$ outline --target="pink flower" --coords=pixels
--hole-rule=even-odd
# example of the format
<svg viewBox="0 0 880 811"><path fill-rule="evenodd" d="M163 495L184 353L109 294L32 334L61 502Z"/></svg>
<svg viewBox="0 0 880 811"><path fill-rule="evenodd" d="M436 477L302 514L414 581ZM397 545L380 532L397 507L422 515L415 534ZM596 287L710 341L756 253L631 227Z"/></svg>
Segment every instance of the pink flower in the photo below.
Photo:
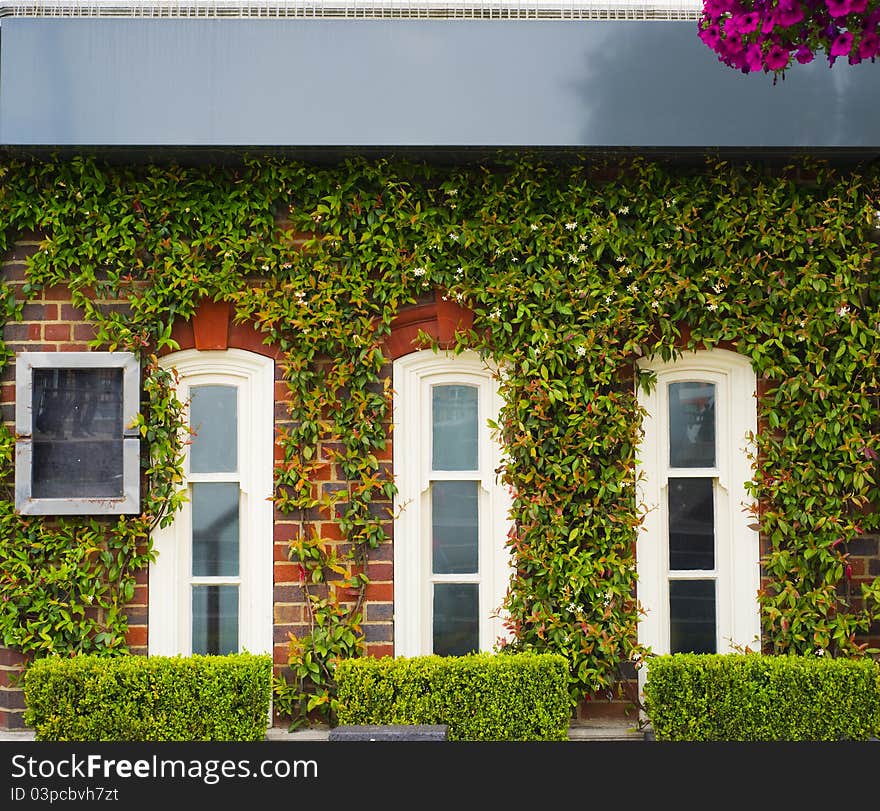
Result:
<svg viewBox="0 0 880 811"><path fill-rule="evenodd" d="M747 46L745 56L746 67L750 71L758 71L763 69L764 65L762 50L760 45L756 43L753 43Z"/></svg>
<svg viewBox="0 0 880 811"><path fill-rule="evenodd" d="M757 30L760 19L760 15L756 12L747 12L747 13L733 16L727 20L725 27L725 31L729 34L738 32L744 34L751 33Z"/></svg>
<svg viewBox="0 0 880 811"><path fill-rule="evenodd" d="M853 34L849 32L842 32L836 37L832 43L829 55L833 57L848 55L853 45Z"/></svg>
<svg viewBox="0 0 880 811"><path fill-rule="evenodd" d="M704 5L704 12L712 17L717 18L724 14L733 12L739 10L739 4L734 0L705 0Z"/></svg>
<svg viewBox="0 0 880 811"><path fill-rule="evenodd" d="M851 0L825 0L830 16L835 18L844 16L850 13L851 4L850 4Z"/></svg>
<svg viewBox="0 0 880 811"><path fill-rule="evenodd" d="M794 0L781 0L775 12L774 19L775 23L783 27L789 27L803 20L803 11L799 3Z"/></svg>
<svg viewBox="0 0 880 811"><path fill-rule="evenodd" d="M795 57L798 63L802 64L806 64L814 60L814 55L811 49L805 44L801 44L795 53Z"/></svg>
<svg viewBox="0 0 880 811"><path fill-rule="evenodd" d="M863 35L859 43L858 55L863 59L874 58L880 51L880 37L875 33L868 33Z"/></svg>
<svg viewBox="0 0 880 811"><path fill-rule="evenodd" d="M776 71L785 69L788 65L790 56L789 51L778 44L773 44L768 51L764 58L765 65L770 70Z"/></svg>
<svg viewBox="0 0 880 811"><path fill-rule="evenodd" d="M849 13L854 14L861 14L865 12L867 8L868 4L868 0L849 0Z"/></svg>
<svg viewBox="0 0 880 811"><path fill-rule="evenodd" d="M717 50L719 42L721 38L720 33L720 26L717 24L713 24L705 28L700 30L698 34L703 43L713 50Z"/></svg>

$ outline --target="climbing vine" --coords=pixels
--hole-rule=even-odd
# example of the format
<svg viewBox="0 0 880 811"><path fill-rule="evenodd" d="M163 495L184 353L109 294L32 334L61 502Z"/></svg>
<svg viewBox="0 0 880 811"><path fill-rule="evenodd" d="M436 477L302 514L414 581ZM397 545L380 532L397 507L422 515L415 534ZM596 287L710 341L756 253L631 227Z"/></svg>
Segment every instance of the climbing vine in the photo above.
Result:
<svg viewBox="0 0 880 811"><path fill-rule="evenodd" d="M880 527L874 505L880 434L880 290L872 228L880 197L875 168L837 169L817 162L776 169L712 161L691 169L642 160L553 164L502 156L492 166L455 168L360 160L322 167L269 159L228 167L103 165L92 159L10 162L0 168L0 250L31 230L42 235L38 251L28 259L26 285L2 284L0 313L8 323L21 318L21 299L62 283L96 329L95 347L135 351L146 374L139 427L145 448L143 513L114 519L36 519L15 515L12 497L14 435L5 427L0 435L3 491L0 495L0 631L4 643L31 654L125 650L126 613L136 574L151 558L150 528L172 518L183 497L179 487L186 430L170 374L158 367L157 354L174 347L172 325L191 316L204 298L229 301L239 321L252 321L281 353L289 417L279 424L274 506L298 522L290 556L300 567L310 631L291 638L289 670L276 682L276 703L296 723L335 715L334 664L366 650L362 624L371 552L387 542L394 483L388 463L390 389L383 346L398 311L437 292L474 310L473 328L458 334L456 348L476 349L500 369L504 406L495 427L507 460L499 474L514 495L508 543L515 566L505 606L510 632L505 650L551 650L570 658L572 699L612 690L649 652L637 643L635 540L642 513L636 498L640 421L637 358L725 344L750 358L761 388L751 490L759 505L754 518L765 544L760 602L766 651L861 656L869 626L880 617L880 581L853 580L848 546ZM315 483L328 463L342 473L344 486L318 489Z"/></svg>

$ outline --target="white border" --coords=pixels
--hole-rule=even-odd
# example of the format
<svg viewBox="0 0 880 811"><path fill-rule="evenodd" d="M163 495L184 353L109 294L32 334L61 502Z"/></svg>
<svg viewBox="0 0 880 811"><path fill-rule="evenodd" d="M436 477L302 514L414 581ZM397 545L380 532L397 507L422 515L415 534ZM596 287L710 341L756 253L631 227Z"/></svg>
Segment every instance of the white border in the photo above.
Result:
<svg viewBox="0 0 880 811"><path fill-rule="evenodd" d="M466 479L478 478L480 482L479 603L498 614L480 616L480 650L491 651L498 640L506 635L501 608L510 580L510 557L506 547L511 502L506 487L497 481L496 469L502 464L501 448L491 435L487 419L496 419L502 404L498 391L498 381L475 352L457 353L422 350L404 356L395 361L393 367L393 454L395 479L398 491L395 501L394 541L394 651L397 656L426 655L432 653L431 589L427 588L430 576L430 519L426 496L430 483L431 455L431 387L440 383L477 386L480 421L478 472L467 472ZM456 583L468 578L456 577Z"/></svg>
<svg viewBox="0 0 880 811"><path fill-rule="evenodd" d="M744 487L752 477L748 437L757 430L756 376L747 358L724 349L696 351L670 362L646 360L639 363L640 369L656 373L657 381L650 393L638 390L639 403L647 412L642 424L644 435L640 450L639 505L646 510L637 541L638 599L646 614L639 624L639 641L658 655L669 652L669 614L666 582L668 574L668 545L664 494L668 477L668 421L667 386L670 382L701 381L716 383L716 469L690 471L691 475L716 475L716 552L718 652L731 652L749 645L753 650L760 639L760 617L757 596L760 585L758 533L749 526L755 519L750 510L754 503ZM676 468L675 476L688 474Z"/></svg>
<svg viewBox="0 0 880 811"><path fill-rule="evenodd" d="M239 478L241 488L240 533L239 649L255 653L271 653L273 646L273 520L274 410L274 362L269 357L237 349L222 351L185 350L161 358L162 367L177 369L180 381L177 395L186 401L190 386L210 384L234 385L239 388L238 439ZM191 561L191 511L187 503L176 516L171 526L153 531L153 543L157 556L149 571L149 626L148 651L150 655L191 655L191 608L189 600ZM189 474L187 457L185 471L187 481Z"/></svg>

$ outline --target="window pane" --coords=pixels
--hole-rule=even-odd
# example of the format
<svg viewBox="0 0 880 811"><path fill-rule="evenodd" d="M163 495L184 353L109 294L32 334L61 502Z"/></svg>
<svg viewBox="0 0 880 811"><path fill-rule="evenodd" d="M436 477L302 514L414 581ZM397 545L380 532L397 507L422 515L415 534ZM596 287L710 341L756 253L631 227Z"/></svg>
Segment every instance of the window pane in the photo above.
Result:
<svg viewBox="0 0 880 811"><path fill-rule="evenodd" d="M715 582L708 580L672 580L669 584L670 606L670 647L672 653L716 653L716 613Z"/></svg>
<svg viewBox="0 0 880 811"><path fill-rule="evenodd" d="M194 586L192 590L192 654L223 655L238 652L238 587L233 585L221 586Z"/></svg>
<svg viewBox="0 0 880 811"><path fill-rule="evenodd" d="M669 564L671 570L714 569L714 480L710 478L670 478L668 484Z"/></svg>
<svg viewBox="0 0 880 811"><path fill-rule="evenodd" d="M69 369L35 369L33 375L33 446L32 495L36 498L84 498L97 497L118 498L123 495L123 369Z"/></svg>
<svg viewBox="0 0 880 811"><path fill-rule="evenodd" d="M235 483L194 483L192 487L192 529L193 537L192 560L192 575L197 576L238 576L239 569L239 485Z"/></svg>
<svg viewBox="0 0 880 811"><path fill-rule="evenodd" d="M476 387L456 385L433 386L432 403L432 466L434 470L476 470L478 466L478 391Z"/></svg>
<svg viewBox="0 0 880 811"><path fill-rule="evenodd" d="M681 382L669 384L669 416L670 466L687 468L696 467L715 467L715 385L710 383Z"/></svg>
<svg viewBox="0 0 880 811"><path fill-rule="evenodd" d="M444 584L434 584L433 615L433 653L444 656L458 656L479 650L478 615L478 584Z"/></svg>
<svg viewBox="0 0 880 811"><path fill-rule="evenodd" d="M433 573L476 573L478 569L478 481L434 481L431 486Z"/></svg>
<svg viewBox="0 0 880 811"><path fill-rule="evenodd" d="M237 470L237 388L231 386L207 385L191 388L190 421L191 428L194 432L190 453L190 470L195 473L212 472L232 472Z"/></svg>

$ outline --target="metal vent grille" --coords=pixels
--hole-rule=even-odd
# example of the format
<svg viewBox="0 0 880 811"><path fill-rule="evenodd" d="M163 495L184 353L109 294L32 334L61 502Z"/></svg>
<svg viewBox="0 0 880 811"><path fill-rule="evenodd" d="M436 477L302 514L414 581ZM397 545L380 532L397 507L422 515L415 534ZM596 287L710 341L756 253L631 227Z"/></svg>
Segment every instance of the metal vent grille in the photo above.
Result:
<svg viewBox="0 0 880 811"><path fill-rule="evenodd" d="M501 0L482 2L471 0L380 0L302 0L251 2L236 0L190 0L186 3L175 0L132 0L92 0L85 2L70 0L45 0L41 2L0 4L0 16L33 17L126 17L149 18L239 18L254 19L303 18L384 19L391 18L532 20L536 19L611 20L697 20L703 7L701 0L606 0L600 3L589 0Z"/></svg>

